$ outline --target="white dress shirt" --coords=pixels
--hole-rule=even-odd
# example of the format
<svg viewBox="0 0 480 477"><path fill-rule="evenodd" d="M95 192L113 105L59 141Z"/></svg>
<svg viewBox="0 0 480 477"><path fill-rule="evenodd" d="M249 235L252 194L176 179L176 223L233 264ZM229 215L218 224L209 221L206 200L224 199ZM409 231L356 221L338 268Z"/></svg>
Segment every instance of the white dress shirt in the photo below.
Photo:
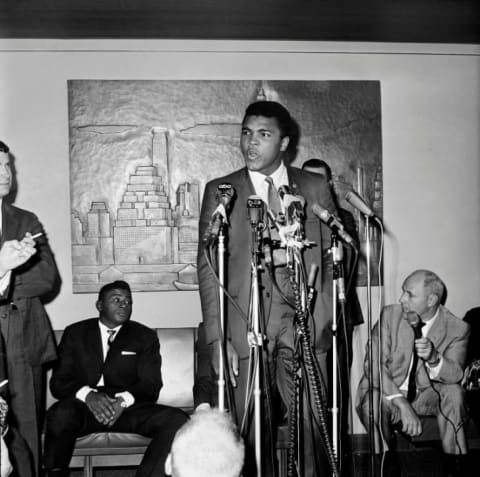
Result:
<svg viewBox="0 0 480 477"><path fill-rule="evenodd" d="M110 334L107 332L114 329L115 333L113 336L112 341L114 341L118 333L122 326L122 324L114 328L109 328L103 324L99 319L98 322L100 330L102 346L103 356L104 362L108 352L109 346L109 342ZM76 398L84 402L85 402L87 396L91 391L96 392L98 391L96 389L86 385L79 389L76 394ZM131 406L135 401L135 399L131 393L127 391L123 391L125 392L116 393L114 397L122 397L127 407ZM104 378L102 374L99 380L96 385L97 387L104 386Z"/></svg>

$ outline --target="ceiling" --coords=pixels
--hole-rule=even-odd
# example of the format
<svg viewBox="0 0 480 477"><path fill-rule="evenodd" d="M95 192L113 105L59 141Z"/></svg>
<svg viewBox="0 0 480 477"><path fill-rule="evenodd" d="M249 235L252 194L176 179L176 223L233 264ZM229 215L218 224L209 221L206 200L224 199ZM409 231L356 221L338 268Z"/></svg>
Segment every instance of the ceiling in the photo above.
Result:
<svg viewBox="0 0 480 477"><path fill-rule="evenodd" d="M307 40L372 42L463 43L480 44L480 0L221 0L0 0L0 38L54 38L77 39L81 38L156 39L230 39L259 40Z"/></svg>

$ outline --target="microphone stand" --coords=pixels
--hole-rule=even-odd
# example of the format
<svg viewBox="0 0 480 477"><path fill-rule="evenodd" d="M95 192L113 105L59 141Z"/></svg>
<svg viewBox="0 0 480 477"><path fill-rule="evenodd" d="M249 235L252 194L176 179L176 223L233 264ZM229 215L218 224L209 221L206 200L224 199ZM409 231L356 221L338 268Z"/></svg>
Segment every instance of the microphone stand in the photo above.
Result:
<svg viewBox="0 0 480 477"><path fill-rule="evenodd" d="M218 404L219 410L223 412L225 409L225 366L224 361L225 339L225 317L224 294L225 272L224 262L225 254L225 241L224 228L223 224L219 231L218 240L218 247L217 252L218 268L219 290L219 315L221 334L221 338L219 341L219 366L218 389Z"/></svg>
<svg viewBox="0 0 480 477"><path fill-rule="evenodd" d="M251 277L251 314L252 330L251 335L248 341L250 346L253 350L253 356L254 368L253 372L254 380L254 387L253 391L254 399L254 421L255 431L254 435L255 441L255 458L257 470L257 477L262 477L262 456L261 449L262 445L261 434L261 390L260 379L263 342L262 332L260 328L260 299L258 273L259 259L259 233L258 226L252 224Z"/></svg>
<svg viewBox="0 0 480 477"><path fill-rule="evenodd" d="M375 477L376 473L375 468L375 441L374 436L375 432L374 415L373 384L373 359L372 336L372 314L371 291L371 269L370 265L371 253L371 249L369 228L370 226L368 214L364 214L365 220L366 248L367 287L367 336L369 344L367 348L367 365L369 389L369 398L368 402L369 408L368 420L369 426L369 452L370 456L369 463L369 474L371 477Z"/></svg>
<svg viewBox="0 0 480 477"><path fill-rule="evenodd" d="M332 440L335 456L338 460L338 379L337 332L337 303L341 306L344 319L345 319L345 303L346 299L344 287L339 286L339 282L343 277L343 250L342 245L339 241L336 233L332 231L331 238L331 250L333 266L333 284L332 301L333 299L332 314L333 318L332 323Z"/></svg>

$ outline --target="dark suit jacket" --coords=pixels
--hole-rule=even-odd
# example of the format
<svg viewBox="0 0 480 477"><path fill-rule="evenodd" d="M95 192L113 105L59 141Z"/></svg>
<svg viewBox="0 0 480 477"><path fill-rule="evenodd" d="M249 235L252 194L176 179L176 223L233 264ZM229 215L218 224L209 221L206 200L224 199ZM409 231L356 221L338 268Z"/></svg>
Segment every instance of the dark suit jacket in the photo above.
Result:
<svg viewBox="0 0 480 477"><path fill-rule="evenodd" d="M231 183L237 193L229 215L229 223L226 261L227 267L226 287L243 311L247 315L250 294L251 228L247 215L247 198L256 193L245 167L228 175L209 182L206 186L203 198L199 229L198 271L203 320L205 324L206 339L209 344L219 337L219 297L218 287L207 264L204 254L204 245L202 241L212 215L217 205L215 196L219 183ZM306 237L317 245L304 250L304 255L307 273L312 262L320 267L316 287L318 293L314 313L316 329L316 346L318 351L326 351L331 345L331 323L332 315L331 292L331 280L325 279L328 274L322 273L322 251L330 247L330 232L309 209L316 202L334 214L336 209L327 183L321 176L287 166L291 191L304 197L306 201L305 210L306 214L305 227ZM237 351L242 358L248 356L247 331L246 323L228 300L226 314L228 325L227 331ZM268 320L270 304L268 300L272 286L265 273L261 283L264 287L264 303L265 315ZM323 275L324 283L320 280Z"/></svg>
<svg viewBox="0 0 480 477"><path fill-rule="evenodd" d="M86 385L95 388L98 381L103 372L106 393L113 397L118 392L129 391L134 397L136 403L143 402L156 402L162 385L161 370L161 360L157 334L149 328L137 322L129 321L124 324L113 341L104 363L98 318L92 318L72 324L65 329L59 347L59 359L53 371L50 383L52 395L58 399L74 397L78 390Z"/></svg>
<svg viewBox="0 0 480 477"><path fill-rule="evenodd" d="M469 309L464 317L464 321L470 325L471 333L468 345L467 356L466 361L467 365L471 364L474 361L480 359L480 307Z"/></svg>
<svg viewBox="0 0 480 477"><path fill-rule="evenodd" d="M12 271L10 285L0 300L0 317L7 314L14 315L10 323L9 337L5 337L9 364L16 361L27 362L33 365L38 365L56 359L55 343L49 320L40 298L53 292L59 284L60 280L54 258L45 235L35 239L37 251L28 262ZM36 216L30 212L8 204L2 201L2 231L1 244L5 241L16 239L21 241L27 232L34 234L44 231ZM10 339L12 337L21 337L21 341Z"/></svg>
<svg viewBox="0 0 480 477"><path fill-rule="evenodd" d="M400 305L391 305L384 308L381 318L381 357L382 381L383 389L382 396L386 396L400 393L399 388L406 379L412 356L414 345L414 332L403 313ZM435 380L442 383L451 384L460 383L463 376L469 333L469 326L449 312L444 306L440 306L439 315L429 331L427 336L444 359L439 375ZM378 389L379 385L378 362L378 322L372 331L373 353L373 372L374 386ZM367 362L365 359L365 373L360 382L357 397L357 403L361 402L368 390L367 369ZM429 379L424 366L420 366L417 377L417 381L419 390L429 387Z"/></svg>

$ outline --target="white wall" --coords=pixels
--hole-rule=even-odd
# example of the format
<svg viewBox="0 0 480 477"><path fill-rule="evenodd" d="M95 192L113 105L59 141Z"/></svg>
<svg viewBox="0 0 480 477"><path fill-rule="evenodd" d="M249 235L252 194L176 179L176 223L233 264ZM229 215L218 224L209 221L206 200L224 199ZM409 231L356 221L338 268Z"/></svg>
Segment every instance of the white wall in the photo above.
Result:
<svg viewBox="0 0 480 477"><path fill-rule="evenodd" d="M55 328L63 328L69 323L95 315L94 294L73 295L71 281L67 79L239 79L380 80L382 92L384 187L384 222L388 231L385 266L385 298L387 302L396 300L403 277L415 268L432 268L445 280L449 289L448 307L461 317L468 308L480 305L480 97L480 46L259 42L158 41L120 41L0 40L0 138L9 144L17 159L19 190L16 205L36 211L45 226L63 278L61 294L47 308ZM162 292L135 294L134 318L152 326L193 326L201 319L198 294L194 292Z"/></svg>

